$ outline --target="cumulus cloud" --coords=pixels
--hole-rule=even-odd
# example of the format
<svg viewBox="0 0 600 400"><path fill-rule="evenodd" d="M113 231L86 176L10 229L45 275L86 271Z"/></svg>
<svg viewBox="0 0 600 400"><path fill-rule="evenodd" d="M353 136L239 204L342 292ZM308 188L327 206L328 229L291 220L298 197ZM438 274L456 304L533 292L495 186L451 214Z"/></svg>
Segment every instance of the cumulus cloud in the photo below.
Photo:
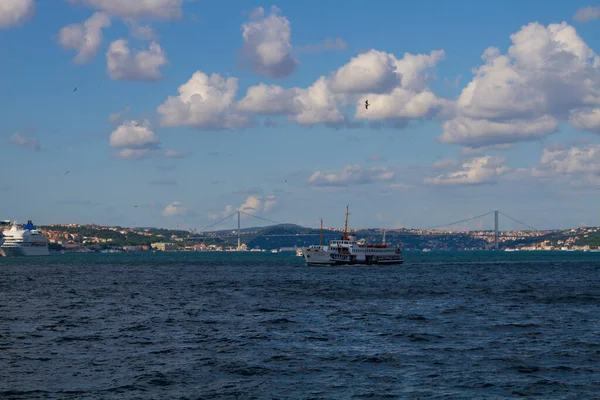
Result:
<svg viewBox="0 0 600 400"><path fill-rule="evenodd" d="M182 7L184 0L138 0L134 1L114 0L67 0L72 4L82 5L92 8L101 10L113 16L124 18L147 19L180 19L182 15Z"/></svg>
<svg viewBox="0 0 600 400"><path fill-rule="evenodd" d="M530 176L548 181L554 181L563 180L567 181L574 186L600 186L600 145L591 144L583 147L574 146L569 148L545 148L539 164L529 170Z"/></svg>
<svg viewBox="0 0 600 400"><path fill-rule="evenodd" d="M35 4L33 0L2 0L0 3L0 29L8 29L20 26L35 15Z"/></svg>
<svg viewBox="0 0 600 400"><path fill-rule="evenodd" d="M148 158L152 156L153 154L150 149L136 149L126 148L121 150L113 153L113 157L125 160L134 160Z"/></svg>
<svg viewBox="0 0 600 400"><path fill-rule="evenodd" d="M541 139L545 137L549 134L558 131L559 124L558 120L548 115L544 115L536 119L524 120L519 120L497 121L482 119L476 119L460 116L453 119L442 124L443 132L439 139L442 143L449 143L460 144L474 147L486 145L501 144L507 144L525 140Z"/></svg>
<svg viewBox="0 0 600 400"><path fill-rule="evenodd" d="M224 210L216 214L210 213L208 218L214 219L227 217L236 211L242 212L240 217L244 218L248 216L243 213L251 214L262 213L266 213L273 209L278 203L276 196L271 195L267 196L263 196L249 195L241 205L234 210L233 205L227 205Z"/></svg>
<svg viewBox="0 0 600 400"><path fill-rule="evenodd" d="M574 15L573 19L580 22L587 22L598 19L600 18L600 7L596 6L589 6L579 9Z"/></svg>
<svg viewBox="0 0 600 400"><path fill-rule="evenodd" d="M577 110L572 111L569 117L569 121L574 127L586 130L600 135L600 107L596 108L589 108Z"/></svg>
<svg viewBox="0 0 600 400"><path fill-rule="evenodd" d="M251 16L251 21L242 24L242 33L244 44L239 53L241 66L259 75L274 78L282 78L291 75L297 67L299 62L294 55L291 43L291 28L289 20L285 17L280 15L281 10L273 5L270 16L265 16L265 10L261 7L254 10Z"/></svg>
<svg viewBox="0 0 600 400"><path fill-rule="evenodd" d="M9 137L9 142L14 145L23 148L31 149L37 151L39 151L41 147L40 142L36 139L28 138L18 132Z"/></svg>
<svg viewBox="0 0 600 400"><path fill-rule="evenodd" d="M341 171L315 171L309 178L307 182L319 186L346 186L353 185L368 184L380 181L389 181L393 180L395 175L392 171L388 171L387 168L381 167L364 168L358 164L354 164L348 165Z"/></svg>
<svg viewBox="0 0 600 400"><path fill-rule="evenodd" d="M331 88L337 92L354 93L382 93L389 92L401 82L401 76L396 73L395 57L391 54L382 51L370 50L353 58L345 65L339 68L333 75L331 81Z"/></svg>
<svg viewBox="0 0 600 400"><path fill-rule="evenodd" d="M348 45L343 39L339 38L332 39L327 37L322 43L305 45L300 47L300 51L308 53L319 53L327 51L338 50L344 50L348 49Z"/></svg>
<svg viewBox="0 0 600 400"><path fill-rule="evenodd" d="M396 120L395 127L405 127L408 120L424 118L432 116L448 103L436 97L427 87L428 77L424 70L432 67L444 57L444 51L434 51L429 54L405 54L402 59L397 59L393 54L372 50L355 57L328 77L322 76L306 89L297 87L286 89L277 85L260 84L249 88L245 97L238 102L237 107L240 111L262 115L288 115L289 120L307 126L323 123L331 127L352 126L347 117L341 112L340 107L355 105L356 109L355 118L374 121ZM366 110L363 105L366 98L373 106Z"/></svg>
<svg viewBox="0 0 600 400"><path fill-rule="evenodd" d="M167 100L156 109L161 116L161 125L166 126L193 126L199 129L209 130L228 129L236 129L249 126L252 122L248 116L237 111L233 105L238 88L238 78L231 78L225 79L218 74L214 74L210 76L198 70L187 82L178 88L179 96L169 96Z"/></svg>
<svg viewBox="0 0 600 400"><path fill-rule="evenodd" d="M109 121L111 124L115 124L123 122L124 118L131 112L131 108L128 104L124 109L118 112L112 113L109 116Z"/></svg>
<svg viewBox="0 0 600 400"><path fill-rule="evenodd" d="M285 89L277 85L268 85L262 83L248 88L246 96L236 104L237 109L243 112L261 115L288 115L295 112L296 108L295 100L297 95L297 89Z"/></svg>
<svg viewBox="0 0 600 400"><path fill-rule="evenodd" d="M157 36L153 28L148 24L142 25L137 21L133 19L126 19L125 22L128 26L130 35L136 39L149 41L150 40L154 40Z"/></svg>
<svg viewBox="0 0 600 400"><path fill-rule="evenodd" d="M497 178L509 171L509 168L504 165L505 159L501 157L484 156L482 157L477 157L462 163L460 170L441 174L434 178L425 178L424 183L431 185L449 186L458 185L471 185L490 184L495 183ZM440 160L435 167L438 168L456 168L456 163L446 160Z"/></svg>
<svg viewBox="0 0 600 400"><path fill-rule="evenodd" d="M58 42L63 48L76 51L77 53L73 60L74 64L84 64L91 61L95 56L100 48L103 38L102 29L110 27L111 23L110 17L106 13L100 12L95 12L89 19L82 23L76 23L63 27L59 32Z"/></svg>
<svg viewBox="0 0 600 400"><path fill-rule="evenodd" d="M462 91L456 103L454 118L444 123L440 142L468 145L514 143L519 141L540 139L556 131L560 120L567 120L570 116L577 117L582 109L600 105L600 59L579 36L573 27L564 23L545 26L535 23L530 23L514 34L510 36L512 43L506 55L501 54L499 49L490 47L481 55L485 63L475 70L475 75L471 81Z"/></svg>
<svg viewBox="0 0 600 400"><path fill-rule="evenodd" d="M139 50L133 55L128 46L128 42L122 38L111 43L106 54L107 62L107 70L111 79L118 80L153 81L160 79L161 75L159 68L168 64L166 55L160 45L154 42L150 43L148 50Z"/></svg>
<svg viewBox="0 0 600 400"><path fill-rule="evenodd" d="M187 214L187 208L183 206L184 205L180 202L176 201L166 206L162 212L162 215L166 217L181 216L183 216Z"/></svg>
<svg viewBox="0 0 600 400"><path fill-rule="evenodd" d="M159 142L152 129L148 120L139 121L129 120L124 122L111 133L110 138L110 145L113 147L117 147L133 149L143 149L156 146Z"/></svg>

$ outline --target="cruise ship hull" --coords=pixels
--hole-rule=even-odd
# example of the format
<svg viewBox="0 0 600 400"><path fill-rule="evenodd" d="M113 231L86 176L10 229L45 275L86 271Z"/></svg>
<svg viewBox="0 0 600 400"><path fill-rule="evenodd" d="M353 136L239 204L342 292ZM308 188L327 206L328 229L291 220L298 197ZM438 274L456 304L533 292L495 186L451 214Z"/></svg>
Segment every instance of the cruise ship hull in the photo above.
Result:
<svg viewBox="0 0 600 400"><path fill-rule="evenodd" d="M316 251L304 251L303 255L307 265L379 265L396 265L403 264L403 259L402 254L390 254L368 255L344 254L340 254L332 252L322 251Z"/></svg>
<svg viewBox="0 0 600 400"><path fill-rule="evenodd" d="M21 256L45 256L50 254L49 251L48 246L26 246L28 247L20 246L6 246L6 245L1 247L6 257Z"/></svg>

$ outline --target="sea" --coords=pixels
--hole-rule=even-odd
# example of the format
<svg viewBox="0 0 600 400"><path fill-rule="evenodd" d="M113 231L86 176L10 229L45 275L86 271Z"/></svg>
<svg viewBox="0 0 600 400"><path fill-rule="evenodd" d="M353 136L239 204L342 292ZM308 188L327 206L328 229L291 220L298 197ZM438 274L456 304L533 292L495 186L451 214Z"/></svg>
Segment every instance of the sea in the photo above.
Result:
<svg viewBox="0 0 600 400"><path fill-rule="evenodd" d="M311 267L293 253L208 253L66 254L41 257L0 259L0 399L515 399L600 399L600 253L566 252L406 252L403 266L363 266Z"/></svg>

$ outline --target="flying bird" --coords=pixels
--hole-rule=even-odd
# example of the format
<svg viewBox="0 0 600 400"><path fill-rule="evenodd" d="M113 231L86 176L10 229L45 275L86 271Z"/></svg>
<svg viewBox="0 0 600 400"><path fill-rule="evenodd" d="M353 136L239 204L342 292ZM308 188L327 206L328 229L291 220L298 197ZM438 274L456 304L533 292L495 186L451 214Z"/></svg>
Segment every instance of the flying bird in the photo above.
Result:
<svg viewBox="0 0 600 400"><path fill-rule="evenodd" d="M76 86L73 91L74 92L76 92L78 88Z"/></svg>
<svg viewBox="0 0 600 400"><path fill-rule="evenodd" d="M67 170L65 173L65 175L69 173L70 171L71 170Z"/></svg>
<svg viewBox="0 0 600 400"><path fill-rule="evenodd" d="M368 109L369 105L368 100L366 100L365 103L365 108Z"/></svg>

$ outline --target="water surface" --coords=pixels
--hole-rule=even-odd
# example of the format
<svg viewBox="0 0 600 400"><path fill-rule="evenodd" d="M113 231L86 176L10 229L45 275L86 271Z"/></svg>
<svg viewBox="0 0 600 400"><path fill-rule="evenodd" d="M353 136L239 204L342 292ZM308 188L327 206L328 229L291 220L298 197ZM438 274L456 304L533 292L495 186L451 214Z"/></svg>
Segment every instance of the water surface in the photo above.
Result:
<svg viewBox="0 0 600 400"><path fill-rule="evenodd" d="M385 267L305 267L302 259L290 254L225 253L155 254L69 254L38 258L0 259L0 397L9 399L74 398L165 399L270 398L291 399L407 398L411 399L512 398L569 399L598 398L600 383L600 253L536 252L406 253L406 265Z"/></svg>

